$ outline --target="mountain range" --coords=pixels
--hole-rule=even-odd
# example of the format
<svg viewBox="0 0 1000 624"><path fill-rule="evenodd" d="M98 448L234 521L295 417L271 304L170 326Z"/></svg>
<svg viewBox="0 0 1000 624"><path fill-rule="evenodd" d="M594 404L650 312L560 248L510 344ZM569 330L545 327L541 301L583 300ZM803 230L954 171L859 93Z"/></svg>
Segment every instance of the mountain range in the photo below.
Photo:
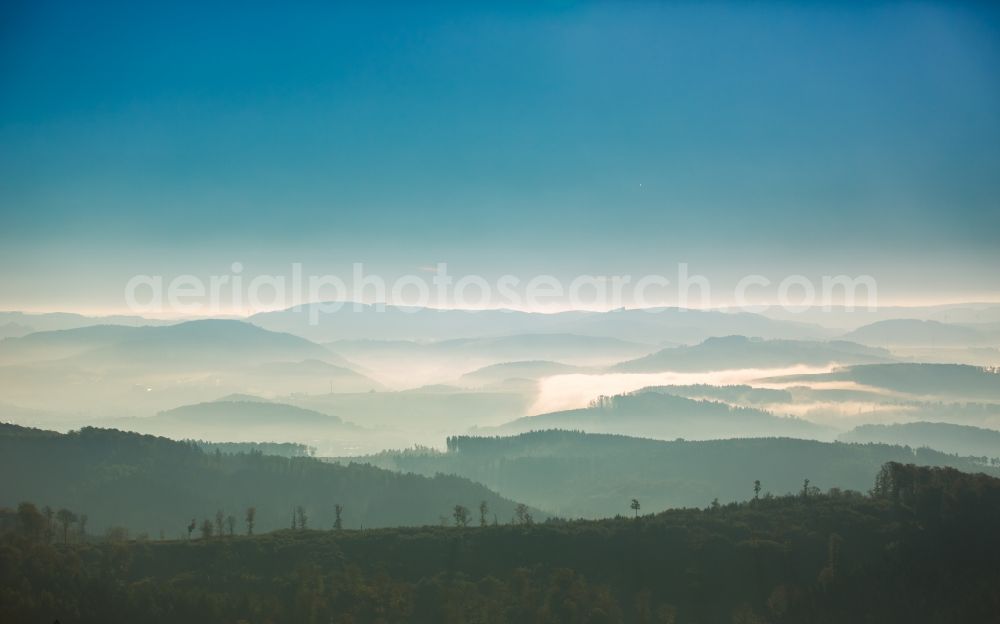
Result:
<svg viewBox="0 0 1000 624"><path fill-rule="evenodd" d="M616 372L643 373L666 371L707 371L723 369L758 368L780 368L798 365L817 366L891 361L893 357L889 351L846 341L769 340L738 335L710 338L696 345L667 348L637 359L619 363L609 369Z"/></svg>

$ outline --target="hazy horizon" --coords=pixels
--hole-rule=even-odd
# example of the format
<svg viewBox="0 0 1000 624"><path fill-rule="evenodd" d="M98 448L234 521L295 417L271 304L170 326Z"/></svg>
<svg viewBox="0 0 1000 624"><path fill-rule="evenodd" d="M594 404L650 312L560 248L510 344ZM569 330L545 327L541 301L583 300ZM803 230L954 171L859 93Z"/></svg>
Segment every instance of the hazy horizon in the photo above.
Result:
<svg viewBox="0 0 1000 624"><path fill-rule="evenodd" d="M421 11L398 5L388 14L341 7L301 7L280 12L246 7L237 16L180 2L145 12L93 11L68 3L12 4L5 9L0 79L1 205L5 206L0 242L0 308L39 310L121 310L124 286L134 274L216 276L240 261L247 275L286 273L295 261L314 274L347 274L355 261L390 280L446 261L457 275L552 275L565 282L578 275L672 274L680 262L727 292L744 275L761 274L776 282L788 275L871 275L887 303L996 300L1000 291L1000 208L1000 46L996 45L1000 12L986 5L902 4L833 6L640 5L476 6Z"/></svg>

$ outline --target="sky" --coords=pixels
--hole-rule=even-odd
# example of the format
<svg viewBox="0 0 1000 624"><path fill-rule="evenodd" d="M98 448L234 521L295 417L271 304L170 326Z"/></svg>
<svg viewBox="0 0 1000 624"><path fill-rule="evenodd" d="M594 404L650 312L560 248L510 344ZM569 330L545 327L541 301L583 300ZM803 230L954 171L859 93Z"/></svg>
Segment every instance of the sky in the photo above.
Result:
<svg viewBox="0 0 1000 624"><path fill-rule="evenodd" d="M445 262L455 274L499 275L676 274L678 262L707 277L721 294L749 272L777 281L787 275L872 275L883 302L894 304L1000 300L1000 24L1000 12L986 4L912 3L552 3L355 4L159 3L8 2L0 12L0 309L121 311L125 284L132 275L221 275L239 261L249 274L284 273L297 261L310 273L344 273L355 261L391 278Z"/></svg>

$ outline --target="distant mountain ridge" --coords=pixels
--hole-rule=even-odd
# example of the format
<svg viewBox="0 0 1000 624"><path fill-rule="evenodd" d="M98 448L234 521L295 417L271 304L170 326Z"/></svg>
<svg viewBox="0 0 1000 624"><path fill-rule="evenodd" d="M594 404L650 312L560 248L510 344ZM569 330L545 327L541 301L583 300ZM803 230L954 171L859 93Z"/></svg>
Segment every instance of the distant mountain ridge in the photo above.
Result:
<svg viewBox="0 0 1000 624"><path fill-rule="evenodd" d="M911 394L916 396L935 395L966 400L1000 400L1000 374L981 367L958 364L909 363L890 363L849 366L828 373L795 375L771 378L763 381L806 384L818 382L845 381L892 391Z"/></svg>
<svg viewBox="0 0 1000 624"><path fill-rule="evenodd" d="M775 368L802 365L822 366L834 363L847 364L892 361L892 354L885 350L845 341L822 342L794 340L771 340L735 335L710 338L696 345L667 348L641 358L620 363L609 369L616 372L643 373L667 371L699 371L746 368Z"/></svg>
<svg viewBox="0 0 1000 624"><path fill-rule="evenodd" d="M70 329L99 325L149 326L170 325L180 321L175 321L152 319L136 315L105 315L89 316L75 313L63 312L30 313L19 311L0 311L0 325L7 323L14 323L29 327L33 331L46 331Z"/></svg>
<svg viewBox="0 0 1000 624"><path fill-rule="evenodd" d="M497 383L513 379L530 380L536 380L542 377L561 374L588 372L593 369L553 361L539 360L507 362L485 366L465 374L461 377L460 381L468 383Z"/></svg>
<svg viewBox="0 0 1000 624"><path fill-rule="evenodd" d="M322 425L339 428L345 427L355 429L356 425L346 423L338 417L295 406L271 401L251 400L217 400L209 402L183 406L160 412L155 418L186 422L190 424L209 424L241 430L255 425L292 426L299 424Z"/></svg>
<svg viewBox="0 0 1000 624"><path fill-rule="evenodd" d="M34 331L32 327L12 321L10 322L0 324L0 339L11 337L20 337L28 334Z"/></svg>
<svg viewBox="0 0 1000 624"><path fill-rule="evenodd" d="M37 361L43 359L82 358L90 361L142 363L152 360L163 363L179 359L190 360L197 357L201 361L237 361L245 363L330 357L337 357L323 347L296 336L268 331L240 321L214 319L184 322L172 325L132 327L121 325L97 325L72 329L37 332L18 338L0 340L0 361Z"/></svg>
<svg viewBox="0 0 1000 624"><path fill-rule="evenodd" d="M140 326L103 325L36 333L0 341L0 396L11 403L48 411L92 411L104 416L116 412L121 416L147 415L171 406L205 401L229 393L260 394L275 396L306 392L364 392L380 389L381 384L354 370L350 362L324 347L297 336L269 331L238 320L201 320L162 326Z"/></svg>
<svg viewBox="0 0 1000 624"><path fill-rule="evenodd" d="M880 321L866 325L844 335L843 339L868 345L925 347L930 346L981 346L989 339L986 335L970 327L944 323L932 320L902 319Z"/></svg>
<svg viewBox="0 0 1000 624"><path fill-rule="evenodd" d="M847 442L872 442L907 445L915 448L925 447L966 456L981 456L1000 459L1000 431L971 426L936 422L913 422L907 423L861 425L839 436L840 440Z"/></svg>
<svg viewBox="0 0 1000 624"><path fill-rule="evenodd" d="M676 308L617 309L605 312L571 311L549 314L504 310L467 310L400 307L342 302L333 313L323 311L339 305L329 302L298 306L285 310L259 313L249 319L254 323L272 330L293 333L318 342L326 342L343 339L424 340L446 340L457 336L482 337L521 334L575 334L615 338L637 342L658 343L664 342L693 343L714 336L738 333L773 338L827 338L833 333L817 325L772 319L752 313Z"/></svg>

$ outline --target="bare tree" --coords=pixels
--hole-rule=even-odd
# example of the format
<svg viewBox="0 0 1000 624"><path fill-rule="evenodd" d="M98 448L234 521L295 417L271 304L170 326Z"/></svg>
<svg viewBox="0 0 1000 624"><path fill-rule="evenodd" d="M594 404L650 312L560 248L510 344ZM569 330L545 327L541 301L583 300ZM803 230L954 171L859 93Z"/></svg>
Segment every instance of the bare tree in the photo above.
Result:
<svg viewBox="0 0 1000 624"><path fill-rule="evenodd" d="M254 523L255 525L256 508L252 506L247 508L245 515L247 530L247 535L253 535Z"/></svg>
<svg viewBox="0 0 1000 624"><path fill-rule="evenodd" d="M221 509L217 511L215 517L215 533L221 538L224 534L224 529L225 515Z"/></svg>
<svg viewBox="0 0 1000 624"><path fill-rule="evenodd" d="M334 509L335 513L335 517L334 528L339 531L343 528L342 519L342 515L343 507L339 504L340 503L336 504Z"/></svg>
<svg viewBox="0 0 1000 624"><path fill-rule="evenodd" d="M235 533L236 517L232 515L228 515L226 519L227 526L228 532L229 537L233 537Z"/></svg>
<svg viewBox="0 0 1000 624"><path fill-rule="evenodd" d="M300 505L296 509L296 514L298 526L299 530L305 530L307 527L307 517L306 512L304 507Z"/></svg>
<svg viewBox="0 0 1000 624"><path fill-rule="evenodd" d="M482 527L486 527L488 524L487 520L487 516L489 509L487 502L484 500L479 503L480 525Z"/></svg>
<svg viewBox="0 0 1000 624"><path fill-rule="evenodd" d="M85 514L79 514L78 525L79 533L82 542L86 537L86 525L89 517Z"/></svg>
<svg viewBox="0 0 1000 624"><path fill-rule="evenodd" d="M456 527L467 527L469 520L469 510L465 507L461 505L455 505L452 515L454 519Z"/></svg>
<svg viewBox="0 0 1000 624"><path fill-rule="evenodd" d="M201 534L202 539L206 540L212 538L214 531L214 526L212 522L207 518L205 518L200 528Z"/></svg>

